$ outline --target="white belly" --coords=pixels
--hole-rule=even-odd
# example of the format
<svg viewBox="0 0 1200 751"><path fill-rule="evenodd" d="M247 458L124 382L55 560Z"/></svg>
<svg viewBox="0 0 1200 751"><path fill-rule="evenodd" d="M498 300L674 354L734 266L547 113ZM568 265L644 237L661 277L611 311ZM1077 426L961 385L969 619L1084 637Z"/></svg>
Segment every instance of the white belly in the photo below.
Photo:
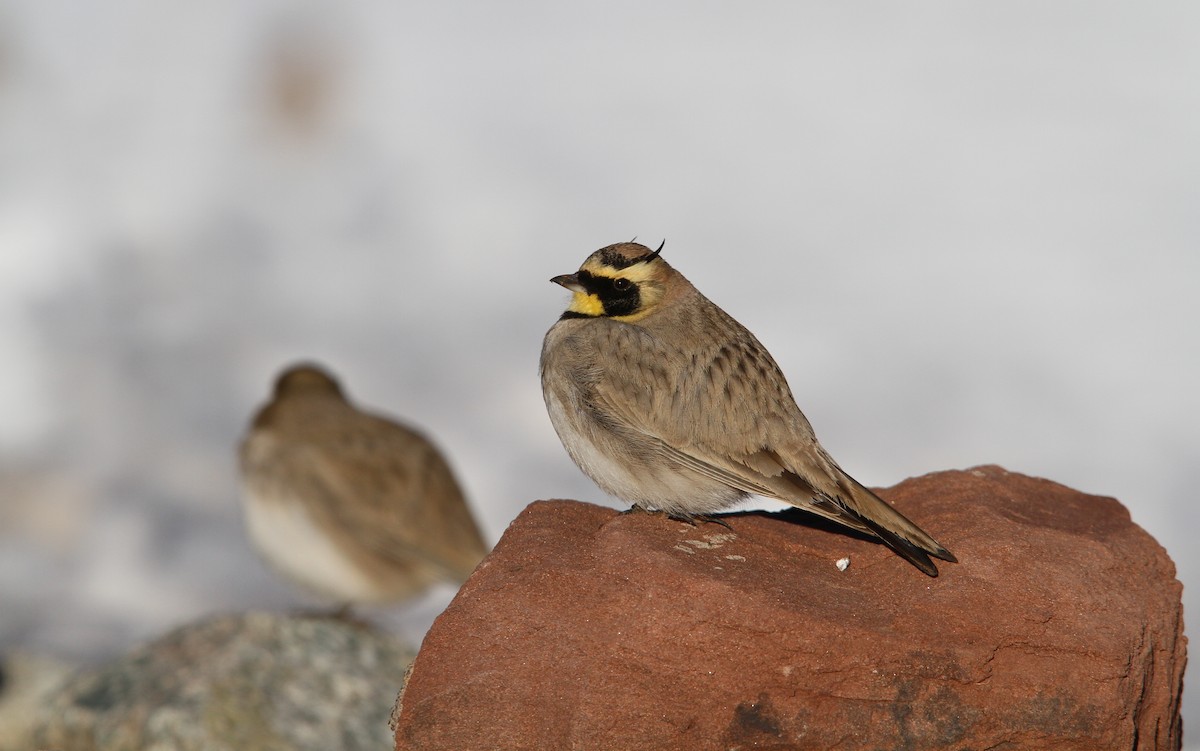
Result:
<svg viewBox="0 0 1200 751"><path fill-rule="evenodd" d="M743 492L678 464L662 459L655 461L653 456L636 456L610 439L594 439L602 431L581 429L580 421L584 419L579 413L568 413L571 408L550 392L546 392L546 400L549 416L567 452L584 473L606 492L629 503L680 515L710 514L728 508L745 496Z"/></svg>
<svg viewBox="0 0 1200 751"><path fill-rule="evenodd" d="M303 505L293 500L261 497L247 489L245 493L245 519L250 538L266 560L286 576L303 586L338 602L371 602L386 598L386 593L380 590L313 520Z"/></svg>

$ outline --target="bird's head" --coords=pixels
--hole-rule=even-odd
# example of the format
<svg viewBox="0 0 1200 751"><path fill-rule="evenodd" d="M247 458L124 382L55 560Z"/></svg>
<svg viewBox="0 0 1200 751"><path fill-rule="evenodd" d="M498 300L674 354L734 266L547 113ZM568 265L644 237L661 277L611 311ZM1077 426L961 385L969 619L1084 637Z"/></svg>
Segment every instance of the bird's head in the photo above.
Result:
<svg viewBox="0 0 1200 751"><path fill-rule="evenodd" d="M342 396L342 392L338 381L324 369L314 363L301 363L288 368L277 377L274 387L274 394L276 398L309 394L329 394Z"/></svg>
<svg viewBox="0 0 1200 751"><path fill-rule="evenodd" d="M625 322L637 321L652 312L662 300L674 270L659 257L664 245L653 251L635 241L607 246L591 254L576 273L557 276L549 280L571 290L574 295L562 318L583 318L606 317Z"/></svg>

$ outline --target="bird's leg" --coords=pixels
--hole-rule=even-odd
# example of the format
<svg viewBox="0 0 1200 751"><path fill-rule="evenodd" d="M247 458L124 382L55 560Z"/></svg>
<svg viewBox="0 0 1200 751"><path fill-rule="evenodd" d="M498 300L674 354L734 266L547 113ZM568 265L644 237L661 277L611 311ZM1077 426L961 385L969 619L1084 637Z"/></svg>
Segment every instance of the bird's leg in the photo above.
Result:
<svg viewBox="0 0 1200 751"><path fill-rule="evenodd" d="M296 611L294 615L299 618L321 621L336 621L353 627L360 630L369 631L373 628L368 620L355 614L353 610L353 603L346 601L332 608L326 607L321 607Z"/></svg>
<svg viewBox="0 0 1200 751"><path fill-rule="evenodd" d="M363 617L355 615L353 611L353 603L347 601L328 615L331 619L341 622L360 631L369 631L373 630L371 623Z"/></svg>
<svg viewBox="0 0 1200 751"><path fill-rule="evenodd" d="M650 510L634 503L630 508L620 512L623 515L637 514L658 515L664 516L670 520L688 524L694 527L701 523L713 523L718 524L732 531L732 527L725 521L717 515L701 514L672 513L659 510Z"/></svg>

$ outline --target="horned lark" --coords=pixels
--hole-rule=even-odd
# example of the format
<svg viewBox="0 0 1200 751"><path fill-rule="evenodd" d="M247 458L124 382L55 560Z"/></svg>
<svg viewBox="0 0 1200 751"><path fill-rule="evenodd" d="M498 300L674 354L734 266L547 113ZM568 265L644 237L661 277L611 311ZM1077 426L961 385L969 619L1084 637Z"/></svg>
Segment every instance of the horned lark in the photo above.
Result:
<svg viewBox="0 0 1200 751"><path fill-rule="evenodd" d="M574 293L569 306L545 336L540 364L543 392L551 420L570 457L601 489L638 507L688 519L724 510L751 493L778 499L879 539L926 574L938 574L930 556L955 563L953 555L922 530L843 471L818 442L775 361L755 336L702 294L655 251L633 242L611 245L590 255L577 272L550 279Z"/></svg>
<svg viewBox="0 0 1200 751"><path fill-rule="evenodd" d="M424 436L393 421L357 410L346 398L335 379L317 366L300 365L284 371L275 382L273 399L258 412L240 447L239 454L246 524L252 541L266 560L288 577L338 603L395 602L415 595L437 580L463 581L488 551L452 472L438 451Z"/></svg>

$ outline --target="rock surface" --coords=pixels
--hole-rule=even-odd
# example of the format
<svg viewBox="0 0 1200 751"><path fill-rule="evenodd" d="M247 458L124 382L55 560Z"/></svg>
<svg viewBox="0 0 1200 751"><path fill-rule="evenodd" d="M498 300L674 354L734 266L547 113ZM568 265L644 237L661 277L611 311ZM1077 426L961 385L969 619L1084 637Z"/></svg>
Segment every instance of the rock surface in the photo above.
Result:
<svg viewBox="0 0 1200 751"><path fill-rule="evenodd" d="M32 733L37 712L64 679L73 672L73 665L49 655L20 651L0 656L0 750L9 751L33 748Z"/></svg>
<svg viewBox="0 0 1200 751"><path fill-rule="evenodd" d="M223 616L178 629L103 668L73 677L44 707L35 738L38 748L86 751L153 749L224 751L383 749L392 741L387 724L390 707L412 653L394 637L332 618L253 614Z"/></svg>
<svg viewBox="0 0 1200 751"><path fill-rule="evenodd" d="M397 749L821 749L1180 749L1179 705L1185 659L1180 586L1168 555L1116 502L992 466L914 478L881 493L960 557L935 579L926 577L881 545L810 524L805 515L751 512L726 516L732 531L711 523L694 527L649 514L620 515L610 509L571 501L535 502L522 513L427 635L393 717ZM847 556L851 564L842 572L835 562Z"/></svg>

